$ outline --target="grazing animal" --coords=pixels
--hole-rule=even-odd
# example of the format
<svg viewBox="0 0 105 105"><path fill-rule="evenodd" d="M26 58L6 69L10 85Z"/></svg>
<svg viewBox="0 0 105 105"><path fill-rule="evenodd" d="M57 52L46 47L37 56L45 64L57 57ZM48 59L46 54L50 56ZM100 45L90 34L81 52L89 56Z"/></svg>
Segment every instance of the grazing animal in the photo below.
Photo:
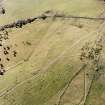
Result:
<svg viewBox="0 0 105 105"><path fill-rule="evenodd" d="M3 14L5 14L5 9L4 8L0 8L2 9L1 12Z"/></svg>
<svg viewBox="0 0 105 105"><path fill-rule="evenodd" d="M6 57L7 61L11 61L9 60L11 59L7 58Z"/></svg>
<svg viewBox="0 0 105 105"><path fill-rule="evenodd" d="M15 51L13 51L14 58L15 57L16 57L17 52Z"/></svg>

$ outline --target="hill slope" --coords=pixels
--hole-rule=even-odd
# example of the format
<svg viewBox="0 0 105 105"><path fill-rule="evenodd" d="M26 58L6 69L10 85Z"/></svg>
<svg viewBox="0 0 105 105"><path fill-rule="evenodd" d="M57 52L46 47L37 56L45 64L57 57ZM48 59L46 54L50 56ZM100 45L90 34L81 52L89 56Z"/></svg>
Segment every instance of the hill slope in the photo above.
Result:
<svg viewBox="0 0 105 105"><path fill-rule="evenodd" d="M104 28L103 20L99 20L73 19L55 19L49 18L45 20L38 19L32 23L26 25L21 28L14 28L5 30L8 32L9 38L4 44L4 46L11 46L10 54L6 56L2 54L1 57L3 59L2 63L5 65L6 71L4 75L0 77L0 105L56 105L54 104L61 105L78 105L79 101L83 105L85 100L86 105L92 104L93 105L104 105L105 99L104 97L105 95L104 75L104 69L100 70L97 74L99 78L93 81L92 77L94 74L94 69L93 60L88 63L86 67L84 67L84 62L80 61L81 49L85 44L87 42L92 43L91 45L95 43L96 39L98 39L97 34L101 35L104 40ZM4 2L4 6L6 10L6 14L1 16L0 17L0 21L1 25L7 24L15 21L19 19L25 19L31 17L37 16L41 14L47 10L53 10L54 12L67 14L68 15L78 16L99 17L104 17L104 4L102 1L94 0L45 0L9 0ZM104 61L104 47L100 55L102 58L101 62L97 62L102 65L103 69ZM17 56L13 58L12 51L17 50ZM6 59L7 57L10 58L9 63ZM0 33L2 34L6 31L1 31ZM104 45L104 41L102 44ZM71 84L69 84L71 80ZM90 91L87 90L90 89Z"/></svg>

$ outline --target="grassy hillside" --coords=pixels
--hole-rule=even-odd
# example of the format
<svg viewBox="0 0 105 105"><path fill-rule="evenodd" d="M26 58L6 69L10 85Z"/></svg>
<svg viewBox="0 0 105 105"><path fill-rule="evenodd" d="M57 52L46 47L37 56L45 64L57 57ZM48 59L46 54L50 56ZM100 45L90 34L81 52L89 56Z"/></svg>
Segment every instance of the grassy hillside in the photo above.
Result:
<svg viewBox="0 0 105 105"><path fill-rule="evenodd" d="M86 42L94 41L97 37L97 32L99 28L103 21L99 21L80 19L54 19L56 20L50 19L44 20L38 20L32 23L27 25L20 29L16 28L10 29L7 30L9 34L9 39L6 43L6 45L11 45L12 49L16 49L17 53L17 57L15 59L10 53L9 57L12 59L8 62L4 59L3 64L5 65L7 72L2 76L0 76L0 105L55 105L58 103L60 95L61 95L64 89L67 84L83 65L79 58L80 58L81 51L80 49L84 46ZM42 13L47 10L51 10L56 11L60 13L64 13L68 15L80 16L99 17L104 13L105 6L103 2L98 0L4 0L4 6L6 10L6 14L1 16L0 17L0 21L1 25L13 22L19 19L24 19L30 17L36 16ZM82 70L78 76L73 80L71 84L68 88L61 101L63 105L77 105L80 101L84 94L84 71L88 72L92 71L87 69ZM94 81L92 85L91 91L86 101L86 105L92 104L93 105L104 105L105 99L105 93L104 76L102 75L99 79ZM87 87L89 86L88 81L91 82L87 78ZM101 33L104 35L104 28ZM104 58L104 49L102 55ZM1 56L2 58L6 58L2 55ZM104 74L104 69L103 72Z"/></svg>

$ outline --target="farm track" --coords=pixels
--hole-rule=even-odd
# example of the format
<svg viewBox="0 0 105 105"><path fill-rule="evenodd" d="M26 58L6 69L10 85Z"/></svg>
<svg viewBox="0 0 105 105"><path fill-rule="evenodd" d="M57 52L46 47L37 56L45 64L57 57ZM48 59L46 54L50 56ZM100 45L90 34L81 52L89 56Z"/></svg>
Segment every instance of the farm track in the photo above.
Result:
<svg viewBox="0 0 105 105"><path fill-rule="evenodd" d="M83 105L85 105L86 102L88 97L91 90L92 85L94 81L94 76L93 74L93 78L90 84L89 89L87 93L84 93L84 94L80 101L77 105L80 105L82 101L83 99L84 101L84 103ZM63 93L61 94L57 105L60 105L61 103L61 101L68 88L70 85L74 79L72 79L72 81L68 80L70 81L66 86L64 89ZM99 27L98 31L96 31L97 35L97 37L96 41L101 37L100 34L103 29L105 25L105 20ZM76 73L78 74L74 76L74 78L78 76L80 72L78 73ZM86 95L85 100L84 100L84 96ZM85 80L85 82L86 82L86 81Z"/></svg>
<svg viewBox="0 0 105 105"><path fill-rule="evenodd" d="M85 95L86 95L84 101L83 105L86 105L87 100L91 91L92 86L94 82L95 75L96 71L95 72L93 75L93 77L90 83L90 85L88 91ZM97 42L99 38L100 39L104 40L105 38L105 36L102 34L101 36L101 30L102 32L105 26L105 20L100 27L98 31L98 34L96 40ZM95 42L94 45L95 47Z"/></svg>
<svg viewBox="0 0 105 105"><path fill-rule="evenodd" d="M37 78L39 75L44 74L47 72L48 72L49 67L52 65L58 60L62 57L63 57L66 52L70 49L73 49L78 43L79 45L79 42L86 39L93 34L97 32L96 31L91 33L90 32L89 36L85 36L78 40L76 40L78 41L74 43L71 47L72 48L69 48L65 49L62 53L53 60L51 62L50 61L48 65L43 68L43 70L40 70L38 74L33 76L28 79L23 81L15 86L14 85L14 89L13 86L10 90L10 87L8 92L8 89L4 90L5 91L0 92L0 97L2 97L2 96L10 91L12 91L16 88L30 80Z"/></svg>
<svg viewBox="0 0 105 105"><path fill-rule="evenodd" d="M87 65L85 63L78 71L69 81L66 86L62 94L61 94L57 105L61 105L61 100L66 92L68 88L74 79L76 77L85 69Z"/></svg>
<svg viewBox="0 0 105 105"><path fill-rule="evenodd" d="M47 15L43 13L42 15L35 17L22 20L18 20L15 22L1 26L0 27L0 31L2 31L9 28L22 28L23 26L33 22L37 20L37 19L46 20L47 18L51 18L55 19L56 18L69 19L82 19L91 20L98 21L96 20L100 21L104 21L105 19L105 18L91 17L87 17L75 16L69 15L71 16L67 16L63 14L64 15L60 14L55 14L55 13L51 15Z"/></svg>
<svg viewBox="0 0 105 105"><path fill-rule="evenodd" d="M8 94L21 85L27 82L28 81L33 79L39 76L39 75L44 73L47 72L48 68L63 56L70 48L65 50L59 55L59 56L52 61L44 68L43 69L42 71L38 71L38 73L36 73L36 75L24 81L23 81L15 86L15 87L10 88L5 90L1 93L0 92L0 97L1 97ZM11 28L15 27L18 28L22 28L23 25L26 25L25 22L28 24L29 19L31 22L32 22L36 20L37 19L43 19L43 14L42 16L38 16L37 18L26 19L24 22L24 20L20 20L14 23L2 26L1 27L0 29L1 31L7 29L7 28ZM73 18L78 19L87 19L91 20L89 19L94 20L103 20L104 22L105 18L98 18L84 17L80 17L68 16L66 17L62 15L55 15L53 16L46 16L46 18L60 18L69 19ZM71 80L70 78L70 80L66 86L65 90L67 90L67 89L76 76L83 70L85 70L83 69L87 66L85 65L84 64L82 68L81 66L81 68L72 78ZM84 37L79 40L71 46L71 49L75 47L75 45L76 45L82 40L86 38L88 38L86 37L88 36ZM64 91L62 95L61 94L60 99L58 105L60 105L60 102L62 98L66 91ZM100 30L97 31L99 32L95 32L95 33L99 34L99 33ZM101 28L98 28L101 29L102 27L101 25ZM93 31L92 35L94 33L94 32ZM16 66L17 65L13 66L16 67ZM21 21L20 23L18 22ZM14 27L11 27L12 26ZM92 82L93 84L93 81ZM91 86L90 87L91 89ZM89 92L88 93L89 95Z"/></svg>

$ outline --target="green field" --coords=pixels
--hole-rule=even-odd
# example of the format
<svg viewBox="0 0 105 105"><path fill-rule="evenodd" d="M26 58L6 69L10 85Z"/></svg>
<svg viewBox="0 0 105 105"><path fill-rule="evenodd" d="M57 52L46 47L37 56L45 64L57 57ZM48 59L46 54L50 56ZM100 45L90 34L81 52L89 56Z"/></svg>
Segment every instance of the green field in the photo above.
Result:
<svg viewBox="0 0 105 105"><path fill-rule="evenodd" d="M11 54L8 56L12 59L8 62L4 60L5 56L4 57L1 53L0 57L4 59L3 62L7 70L3 76L0 76L0 105L105 105L105 82L104 67L101 72L102 72L99 78L94 80L89 94L85 104L84 103L85 98L84 91L88 90L89 85L92 80L84 75L84 71L86 73L93 73L93 69L90 69L90 67L93 63L92 62L75 77L67 89L61 100L61 104L58 104L61 95L68 83L79 70L83 66L83 62L80 61L81 48L85 45L86 42L93 42L96 40L98 31L103 22L102 20L98 20L72 19L54 19L49 18L45 20L38 19L34 22L26 25L21 28L13 28L7 30L9 34L9 39L6 43L7 45L11 45L12 49L16 49L17 53L17 57L13 58ZM6 14L0 16L0 25L4 25L15 21L19 19L25 19L31 17L37 16L41 14L47 10L52 10L58 13L63 13L67 15L93 17L104 17L105 13L105 4L100 0L4 0L3 6L6 10ZM102 64L104 65L104 59L105 49L104 47L101 54L102 60ZM104 25L101 30L100 35L105 35ZM86 78L85 85L88 87L84 87L84 81ZM80 104L78 104L82 98L83 96L83 99ZM31 43L30 46L27 42ZM103 41L103 47L104 43Z"/></svg>

